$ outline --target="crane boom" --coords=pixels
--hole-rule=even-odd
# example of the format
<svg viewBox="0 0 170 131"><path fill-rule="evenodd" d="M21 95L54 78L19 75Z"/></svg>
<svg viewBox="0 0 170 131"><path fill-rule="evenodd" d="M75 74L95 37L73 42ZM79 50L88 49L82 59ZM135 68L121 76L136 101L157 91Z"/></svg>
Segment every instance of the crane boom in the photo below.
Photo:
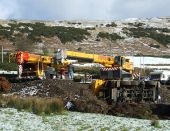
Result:
<svg viewBox="0 0 170 131"><path fill-rule="evenodd" d="M111 68L114 67L120 67L124 70L130 73L132 73L133 69L133 63L129 61L131 60L129 59L128 59L123 56L107 56L95 54L92 54L80 52L72 51L67 51L62 49L58 49L56 54L57 54L56 58L61 58L60 61L63 57L63 59L77 59L79 61L88 62L92 62L101 64L105 67Z"/></svg>

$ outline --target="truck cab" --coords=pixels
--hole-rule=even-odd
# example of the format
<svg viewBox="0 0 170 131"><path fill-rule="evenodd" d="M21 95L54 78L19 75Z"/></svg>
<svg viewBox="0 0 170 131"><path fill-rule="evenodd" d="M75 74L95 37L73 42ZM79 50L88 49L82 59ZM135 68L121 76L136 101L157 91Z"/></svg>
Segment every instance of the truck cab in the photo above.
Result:
<svg viewBox="0 0 170 131"><path fill-rule="evenodd" d="M150 75L150 80L156 81L160 81L161 84L170 84L170 71L153 71L155 72L151 72Z"/></svg>

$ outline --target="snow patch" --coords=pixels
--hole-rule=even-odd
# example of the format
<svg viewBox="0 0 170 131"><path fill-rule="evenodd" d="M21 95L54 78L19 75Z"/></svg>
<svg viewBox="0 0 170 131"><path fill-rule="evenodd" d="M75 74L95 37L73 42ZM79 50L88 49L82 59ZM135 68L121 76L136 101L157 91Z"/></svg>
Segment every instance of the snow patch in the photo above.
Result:
<svg viewBox="0 0 170 131"><path fill-rule="evenodd" d="M31 113L25 112L19 112L15 109L8 108L4 108L0 110L1 111L0 118L0 130L7 131L12 131L16 130L23 131L21 130L28 131L32 130L39 131L45 131L43 130L50 131L60 131L58 130L73 131L80 130L87 131L92 130L96 131L105 130L125 130L134 131L138 130L145 131L157 130L159 129L151 125L151 121L149 120L145 120L132 118L120 117L113 116L100 114L87 113L71 112L66 112L65 115L58 115L42 116L38 116ZM160 126L159 130L165 131L169 131L170 129L170 120L159 120Z"/></svg>

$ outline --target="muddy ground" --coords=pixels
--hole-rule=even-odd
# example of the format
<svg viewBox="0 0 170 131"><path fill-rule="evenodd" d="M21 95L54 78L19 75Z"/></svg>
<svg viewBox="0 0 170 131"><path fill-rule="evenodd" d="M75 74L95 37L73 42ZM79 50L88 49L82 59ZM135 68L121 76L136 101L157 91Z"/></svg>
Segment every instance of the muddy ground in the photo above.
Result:
<svg viewBox="0 0 170 131"><path fill-rule="evenodd" d="M65 105L68 101L72 101L75 105L74 111L86 112L95 113L100 113L119 116L134 117L138 118L151 119L170 119L170 104L169 106L170 100L170 91L169 89L165 87L161 88L160 92L162 99L161 104L147 103L123 103L115 104L111 106L108 106L106 102L102 100L99 100L92 92L88 84L82 84L74 82L70 80L57 80L48 79L50 80L36 81L29 81L21 83L13 83L11 93L22 96L23 97L31 96L44 97L58 97L60 98L64 101Z"/></svg>
<svg viewBox="0 0 170 131"><path fill-rule="evenodd" d="M86 112L103 113L107 113L107 103L103 101L97 99L97 98L92 92L89 88L89 85L87 84L82 84L74 82L71 80L60 80L54 79L56 80L50 79L49 80L37 81L32 81L21 83L14 83L11 92L16 92L15 94L19 95L24 97L29 96L48 97L56 97L60 98L64 101L65 105L68 101L72 101L75 105L75 109L74 110L82 112Z"/></svg>

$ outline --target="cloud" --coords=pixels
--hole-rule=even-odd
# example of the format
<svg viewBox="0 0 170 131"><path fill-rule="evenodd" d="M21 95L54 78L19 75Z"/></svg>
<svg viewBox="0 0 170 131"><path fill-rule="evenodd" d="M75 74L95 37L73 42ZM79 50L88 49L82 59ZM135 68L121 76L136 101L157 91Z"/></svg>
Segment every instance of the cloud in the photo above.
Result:
<svg viewBox="0 0 170 131"><path fill-rule="evenodd" d="M136 18L143 17L157 17L166 16L170 16L169 8L170 2L169 0L137 0L126 0L126 2L123 1L125 0L117 0L112 7L112 12L115 12L116 16L115 18L121 18L138 17Z"/></svg>
<svg viewBox="0 0 170 131"><path fill-rule="evenodd" d="M12 17L19 17L19 13L18 6L19 6L17 0L11 0L13 1L5 0L1 0L0 3L0 18L2 19L6 19Z"/></svg>
<svg viewBox="0 0 170 131"><path fill-rule="evenodd" d="M1 0L0 5L0 18L7 19L32 19L59 20L85 19L97 20L116 19L121 19L133 17L147 17L166 16L170 16L169 8L170 2L169 0L104 0L51 0Z"/></svg>

